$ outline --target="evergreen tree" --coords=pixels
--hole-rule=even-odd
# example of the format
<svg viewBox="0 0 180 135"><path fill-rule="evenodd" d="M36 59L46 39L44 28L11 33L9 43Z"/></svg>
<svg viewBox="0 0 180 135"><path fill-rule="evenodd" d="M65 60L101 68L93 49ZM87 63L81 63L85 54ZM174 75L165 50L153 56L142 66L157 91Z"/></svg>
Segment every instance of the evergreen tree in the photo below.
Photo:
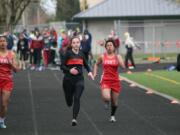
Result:
<svg viewBox="0 0 180 135"><path fill-rule="evenodd" d="M71 21L72 17L77 13L80 12L80 5L79 0L57 0L57 6L56 15L56 19L62 21Z"/></svg>

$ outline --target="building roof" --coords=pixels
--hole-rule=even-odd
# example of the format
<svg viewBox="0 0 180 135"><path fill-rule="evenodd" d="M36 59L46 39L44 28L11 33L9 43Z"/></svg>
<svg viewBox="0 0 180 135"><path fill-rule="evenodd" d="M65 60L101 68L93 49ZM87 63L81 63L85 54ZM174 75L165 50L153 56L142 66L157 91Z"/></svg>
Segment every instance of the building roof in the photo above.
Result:
<svg viewBox="0 0 180 135"><path fill-rule="evenodd" d="M170 16L168 17L175 16L180 16L180 5L174 2L171 2L174 0L106 0L101 3L85 11L75 15L74 17L75 19L101 18L113 18L140 17L151 17L153 16L160 17Z"/></svg>

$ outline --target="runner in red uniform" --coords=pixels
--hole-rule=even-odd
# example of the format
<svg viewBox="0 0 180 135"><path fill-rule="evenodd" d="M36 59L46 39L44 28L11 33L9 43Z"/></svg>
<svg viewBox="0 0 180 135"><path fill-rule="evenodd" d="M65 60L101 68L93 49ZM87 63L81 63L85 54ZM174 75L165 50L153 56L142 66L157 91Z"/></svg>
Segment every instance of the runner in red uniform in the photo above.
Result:
<svg viewBox="0 0 180 135"><path fill-rule="evenodd" d="M110 120L111 122L115 122L116 121L115 116L116 108L117 110L118 100L119 94L121 90L121 85L119 79L118 67L121 66L122 68L126 68L125 67L123 60L121 56L116 54L115 51L115 44L114 40L107 40L105 44L106 52L107 53L105 53L99 57L95 65L94 66L94 71L93 73L95 77L97 74L97 70L99 65L102 64L103 66L103 72L100 84L102 97L105 103L107 103L111 102L111 116Z"/></svg>
<svg viewBox="0 0 180 135"><path fill-rule="evenodd" d="M14 53L12 51L8 51L7 48L7 40L5 36L0 36L0 128L6 128L6 124L5 126L4 122L7 111L9 99L13 88L13 86L12 71L16 71L15 72L21 68L19 66L18 68L15 58L16 58Z"/></svg>

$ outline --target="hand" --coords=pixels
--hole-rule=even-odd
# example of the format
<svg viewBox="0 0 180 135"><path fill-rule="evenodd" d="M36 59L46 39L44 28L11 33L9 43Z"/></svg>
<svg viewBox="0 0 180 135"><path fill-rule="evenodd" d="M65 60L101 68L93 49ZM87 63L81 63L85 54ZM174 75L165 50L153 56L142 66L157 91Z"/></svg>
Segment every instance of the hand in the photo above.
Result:
<svg viewBox="0 0 180 135"><path fill-rule="evenodd" d="M94 77L91 71L90 73L89 71L88 75L93 81L94 79Z"/></svg>
<svg viewBox="0 0 180 135"><path fill-rule="evenodd" d="M7 60L9 65L12 66L13 66L13 62L14 64L13 59L11 59L7 57L6 58Z"/></svg>
<svg viewBox="0 0 180 135"><path fill-rule="evenodd" d="M74 75L77 75L78 73L78 69L77 71L76 67L74 67L70 69L70 73Z"/></svg>
<svg viewBox="0 0 180 135"><path fill-rule="evenodd" d="M17 60L16 62L15 58L9 59L7 56L8 63L12 68L14 72L16 72L20 70L22 68L18 66L17 65Z"/></svg>

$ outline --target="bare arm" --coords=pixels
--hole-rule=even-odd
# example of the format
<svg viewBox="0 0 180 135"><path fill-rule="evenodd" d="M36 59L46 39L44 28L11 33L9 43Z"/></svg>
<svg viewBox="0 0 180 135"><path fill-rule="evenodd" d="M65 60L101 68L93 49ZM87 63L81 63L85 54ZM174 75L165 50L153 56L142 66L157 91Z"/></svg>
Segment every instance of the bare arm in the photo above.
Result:
<svg viewBox="0 0 180 135"><path fill-rule="evenodd" d="M119 66L121 66L124 70L125 68L124 60L123 60L121 55L117 55L119 64Z"/></svg>
<svg viewBox="0 0 180 135"><path fill-rule="evenodd" d="M13 71L16 72L20 71L21 69L20 65L19 64L19 60L17 60L16 55L13 51L12 53L13 57L10 61L8 58L9 63L11 66Z"/></svg>
<svg viewBox="0 0 180 135"><path fill-rule="evenodd" d="M98 57L97 61L94 66L93 71L93 76L95 77L97 74L98 67L102 62L103 55L102 55Z"/></svg>

